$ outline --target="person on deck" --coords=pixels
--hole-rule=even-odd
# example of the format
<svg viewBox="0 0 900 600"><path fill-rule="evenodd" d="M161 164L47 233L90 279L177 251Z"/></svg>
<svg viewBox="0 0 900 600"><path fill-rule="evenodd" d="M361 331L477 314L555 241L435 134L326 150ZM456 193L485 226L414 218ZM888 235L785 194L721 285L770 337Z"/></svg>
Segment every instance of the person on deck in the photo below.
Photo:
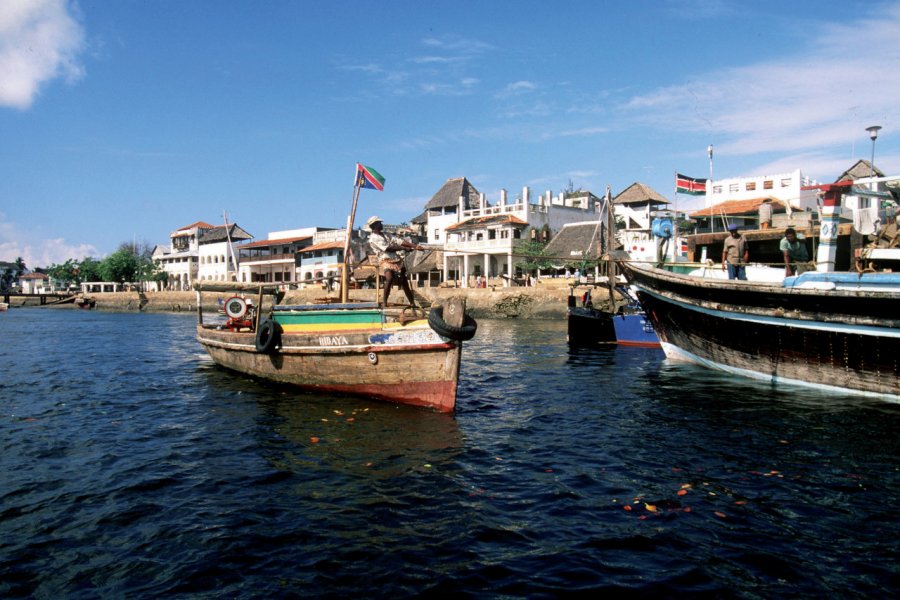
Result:
<svg viewBox="0 0 900 600"><path fill-rule="evenodd" d="M770 198L765 198L758 208L760 229L768 229L771 227L773 208Z"/></svg>
<svg viewBox="0 0 900 600"><path fill-rule="evenodd" d="M796 230L790 227L785 230L784 238L780 242L780 249L783 255L785 267L785 276L798 275L806 270L806 265L797 263L805 263L809 261L809 256L804 242L797 239Z"/></svg>
<svg viewBox="0 0 900 600"><path fill-rule="evenodd" d="M749 259L749 252L746 241L739 232L739 226L736 224L729 224L728 229L730 235L725 239L722 258L723 271L727 268L729 280L737 279L740 280L747 280L745 266Z"/></svg>
<svg viewBox="0 0 900 600"><path fill-rule="evenodd" d="M384 286L382 306L386 307L392 286L396 283L404 292L411 306L415 307L416 305L413 293L410 287L407 273L401 253L405 250L423 250L423 248L399 237L383 232L383 221L378 216L373 216L366 222L366 229L370 231L369 244L376 253L379 267L384 279Z"/></svg>

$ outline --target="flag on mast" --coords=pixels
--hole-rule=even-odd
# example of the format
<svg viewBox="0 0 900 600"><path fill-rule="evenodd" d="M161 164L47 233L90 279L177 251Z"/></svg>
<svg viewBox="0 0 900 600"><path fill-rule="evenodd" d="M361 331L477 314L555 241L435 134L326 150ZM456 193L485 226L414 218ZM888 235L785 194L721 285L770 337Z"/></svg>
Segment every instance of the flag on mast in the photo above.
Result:
<svg viewBox="0 0 900 600"><path fill-rule="evenodd" d="M370 167L357 163L356 178L356 186L363 189L367 188L383 191L384 187L385 178L379 174L376 170Z"/></svg>
<svg viewBox="0 0 900 600"><path fill-rule="evenodd" d="M707 179L691 178L678 173L676 175L676 193L682 193L692 195L706 195Z"/></svg>

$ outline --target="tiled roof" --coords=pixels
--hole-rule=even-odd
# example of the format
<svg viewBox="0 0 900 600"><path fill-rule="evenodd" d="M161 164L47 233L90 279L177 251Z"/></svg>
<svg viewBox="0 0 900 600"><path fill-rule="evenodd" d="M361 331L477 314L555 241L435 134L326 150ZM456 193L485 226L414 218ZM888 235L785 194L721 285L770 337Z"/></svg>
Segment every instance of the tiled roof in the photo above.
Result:
<svg viewBox="0 0 900 600"><path fill-rule="evenodd" d="M698 217L747 215L756 214L758 210L759 205L763 203L766 197L743 200L732 200L721 202L710 207L704 208L689 214L688 217ZM771 198L774 212L784 212L784 205L782 201L775 198Z"/></svg>
<svg viewBox="0 0 900 600"><path fill-rule="evenodd" d="M311 236L303 236L301 237L297 237L267 240L261 240L244 244L241 247L242 249L251 248L265 247L277 245L281 245L293 243L299 241L311 239Z"/></svg>
<svg viewBox="0 0 900 600"><path fill-rule="evenodd" d="M317 244L312 245L301 249L298 251L304 253L312 251L317 251L329 249L343 249L345 243L341 241L333 241L331 242L325 242Z"/></svg>
<svg viewBox="0 0 900 600"><path fill-rule="evenodd" d="M528 223L512 215L505 214L503 215L494 215L479 217L475 217L446 227L446 231L457 231L469 229L482 228L488 226L512 225L521 226L527 226Z"/></svg>
<svg viewBox="0 0 900 600"><path fill-rule="evenodd" d="M190 225L177 229L176 232L185 231L190 230L195 228L202 229L211 229L216 227L212 225L202 221L198 221Z"/></svg>

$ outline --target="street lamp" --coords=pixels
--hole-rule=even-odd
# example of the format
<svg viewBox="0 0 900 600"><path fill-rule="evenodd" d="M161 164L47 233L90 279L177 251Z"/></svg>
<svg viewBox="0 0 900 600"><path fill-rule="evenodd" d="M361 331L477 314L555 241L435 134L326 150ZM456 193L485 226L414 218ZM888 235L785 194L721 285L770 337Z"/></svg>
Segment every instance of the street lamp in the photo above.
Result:
<svg viewBox="0 0 900 600"><path fill-rule="evenodd" d="M883 127L876 125L865 128L867 132L869 132L870 139L872 140L871 165L872 173L873 178L875 175L874 159L875 153L875 142L878 136L879 131Z"/></svg>

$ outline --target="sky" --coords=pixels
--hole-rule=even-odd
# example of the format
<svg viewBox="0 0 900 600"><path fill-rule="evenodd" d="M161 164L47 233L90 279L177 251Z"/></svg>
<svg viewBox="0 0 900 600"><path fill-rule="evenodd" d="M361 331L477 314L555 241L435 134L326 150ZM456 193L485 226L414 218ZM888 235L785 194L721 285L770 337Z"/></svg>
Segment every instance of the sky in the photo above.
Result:
<svg viewBox="0 0 900 600"><path fill-rule="evenodd" d="M504 188L514 200L526 185L535 194L572 188L617 194L636 181L646 184L685 210L703 201L674 193L674 174L709 177L708 145L713 144L713 178L801 172L822 182L832 182L859 158L870 159L874 147L865 127L883 126L874 145L876 166L888 175L900 175L900 1L842 0L571 0L566 2L293 0L3 0L0 4L0 262L22 257L30 268L108 255L126 243L167 244L172 231L199 221L222 225L226 217L260 240L271 232L306 227L344 227L351 208L355 163L371 166L386 178L385 191L362 190L355 226L375 213L391 224L415 218L448 178L466 177L495 204Z"/></svg>

